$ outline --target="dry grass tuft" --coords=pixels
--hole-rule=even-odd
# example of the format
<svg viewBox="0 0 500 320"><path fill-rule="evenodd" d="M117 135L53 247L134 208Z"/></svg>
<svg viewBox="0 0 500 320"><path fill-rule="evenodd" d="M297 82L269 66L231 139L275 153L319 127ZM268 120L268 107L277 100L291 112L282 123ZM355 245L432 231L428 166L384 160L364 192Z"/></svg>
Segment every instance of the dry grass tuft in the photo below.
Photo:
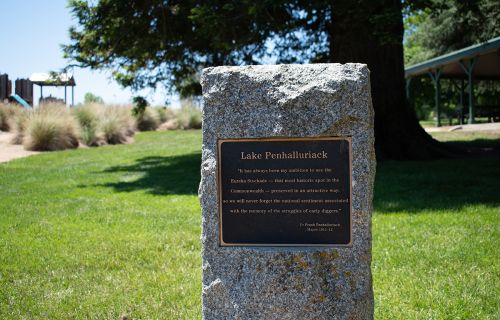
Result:
<svg viewBox="0 0 500 320"><path fill-rule="evenodd" d="M161 122L160 120L160 116L157 110L156 110L151 107L146 107L143 112L140 113L136 115L137 127L140 131L153 131L157 129Z"/></svg>
<svg viewBox="0 0 500 320"><path fill-rule="evenodd" d="M13 131L15 127L15 122L17 117L22 114L26 112L27 111L23 108L17 105L13 104L0 104L0 131Z"/></svg>
<svg viewBox="0 0 500 320"><path fill-rule="evenodd" d="M184 129L200 129L202 126L202 113L200 109L190 104L187 104L182 106L177 115L178 122L179 128Z"/></svg>
<svg viewBox="0 0 500 320"><path fill-rule="evenodd" d="M131 112L131 108L119 106L113 106L104 108L101 118L101 122L99 126L105 141L110 144L119 144L128 142L135 132L136 128L136 124Z"/></svg>
<svg viewBox="0 0 500 320"><path fill-rule="evenodd" d="M88 146L98 146L106 144L105 140L102 133L99 129L100 123L100 118L104 111L105 106L98 104L89 104L81 106L74 109L73 113L80 126L80 141L84 144Z"/></svg>
<svg viewBox="0 0 500 320"><path fill-rule="evenodd" d="M154 108L158 113L160 124L166 123L166 122L175 118L175 113L171 108L163 107L165 106L161 107L158 107Z"/></svg>
<svg viewBox="0 0 500 320"><path fill-rule="evenodd" d="M50 151L61 150L78 147L79 127L77 122L65 106L54 104L46 104L31 112L26 122L24 133L23 142L24 147L28 150L39 151Z"/></svg>

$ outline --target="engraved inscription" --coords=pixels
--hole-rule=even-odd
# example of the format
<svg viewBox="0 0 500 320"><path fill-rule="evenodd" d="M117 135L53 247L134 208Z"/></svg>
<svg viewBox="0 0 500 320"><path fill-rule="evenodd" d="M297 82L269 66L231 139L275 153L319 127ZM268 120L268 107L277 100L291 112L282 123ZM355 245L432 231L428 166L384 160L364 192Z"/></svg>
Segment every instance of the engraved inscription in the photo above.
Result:
<svg viewBox="0 0 500 320"><path fill-rule="evenodd" d="M220 244L224 246L236 245L259 246L299 246L348 245L351 241L351 141L349 137L320 137L322 138L258 139L237 139L220 140L218 144L218 164L219 176L218 181L220 220Z"/></svg>

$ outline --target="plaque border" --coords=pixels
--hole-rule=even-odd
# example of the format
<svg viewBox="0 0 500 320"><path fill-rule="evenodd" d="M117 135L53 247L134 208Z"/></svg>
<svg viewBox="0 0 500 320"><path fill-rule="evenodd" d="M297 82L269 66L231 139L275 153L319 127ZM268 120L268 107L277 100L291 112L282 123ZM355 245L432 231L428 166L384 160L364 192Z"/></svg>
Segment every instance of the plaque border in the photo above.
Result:
<svg viewBox="0 0 500 320"><path fill-rule="evenodd" d="M217 146L216 150L217 160L217 179L216 177L217 191L218 218L219 226L218 230L219 236L219 247L352 247L353 243L352 232L353 227L352 208L352 136L313 136L311 137L268 137L246 138L217 138ZM314 141L316 140L344 140L348 142L349 148L349 178L350 182L349 207L350 224L349 233L349 242L346 244L302 244L298 243L274 244L252 243L227 243L223 241L222 226L223 222L222 217L222 194L221 159L221 146L224 142L267 141Z"/></svg>

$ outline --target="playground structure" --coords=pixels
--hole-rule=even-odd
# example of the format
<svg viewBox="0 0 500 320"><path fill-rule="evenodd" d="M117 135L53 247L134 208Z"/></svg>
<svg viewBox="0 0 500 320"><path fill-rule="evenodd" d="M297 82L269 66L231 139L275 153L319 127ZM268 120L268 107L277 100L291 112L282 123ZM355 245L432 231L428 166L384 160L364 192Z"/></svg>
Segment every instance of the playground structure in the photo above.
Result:
<svg viewBox="0 0 500 320"><path fill-rule="evenodd" d="M12 81L9 79L7 74L0 74L0 103L6 100L17 103L26 108L32 108L34 105L34 97L33 86L36 85L40 86L40 96L39 103L50 102L58 102L68 105L67 96L67 87L71 87L71 102L70 106L74 106L74 87L76 84L73 75L69 73L60 73L53 72L49 73L33 73L29 79L17 79L15 82L15 93L12 95ZM59 99L51 96L45 97L43 95L43 87L48 87L64 87L64 99Z"/></svg>
<svg viewBox="0 0 500 320"><path fill-rule="evenodd" d="M34 73L31 75L29 80L34 84L40 86L40 102L44 102L46 98L49 102L55 101L54 97L43 97L43 87L64 87L64 104L68 105L67 100L67 87L71 87L71 106L74 106L74 87L76 84L73 75L70 73L58 73L52 72L50 73Z"/></svg>

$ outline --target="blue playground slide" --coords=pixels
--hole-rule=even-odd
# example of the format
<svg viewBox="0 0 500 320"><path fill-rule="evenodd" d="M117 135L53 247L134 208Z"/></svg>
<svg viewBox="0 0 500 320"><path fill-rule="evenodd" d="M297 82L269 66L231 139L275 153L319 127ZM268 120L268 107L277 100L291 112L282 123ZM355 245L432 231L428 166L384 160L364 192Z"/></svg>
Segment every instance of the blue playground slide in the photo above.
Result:
<svg viewBox="0 0 500 320"><path fill-rule="evenodd" d="M28 109L32 107L23 99L18 95L16 94L12 95L11 98L15 100L18 103L23 106L23 107Z"/></svg>

